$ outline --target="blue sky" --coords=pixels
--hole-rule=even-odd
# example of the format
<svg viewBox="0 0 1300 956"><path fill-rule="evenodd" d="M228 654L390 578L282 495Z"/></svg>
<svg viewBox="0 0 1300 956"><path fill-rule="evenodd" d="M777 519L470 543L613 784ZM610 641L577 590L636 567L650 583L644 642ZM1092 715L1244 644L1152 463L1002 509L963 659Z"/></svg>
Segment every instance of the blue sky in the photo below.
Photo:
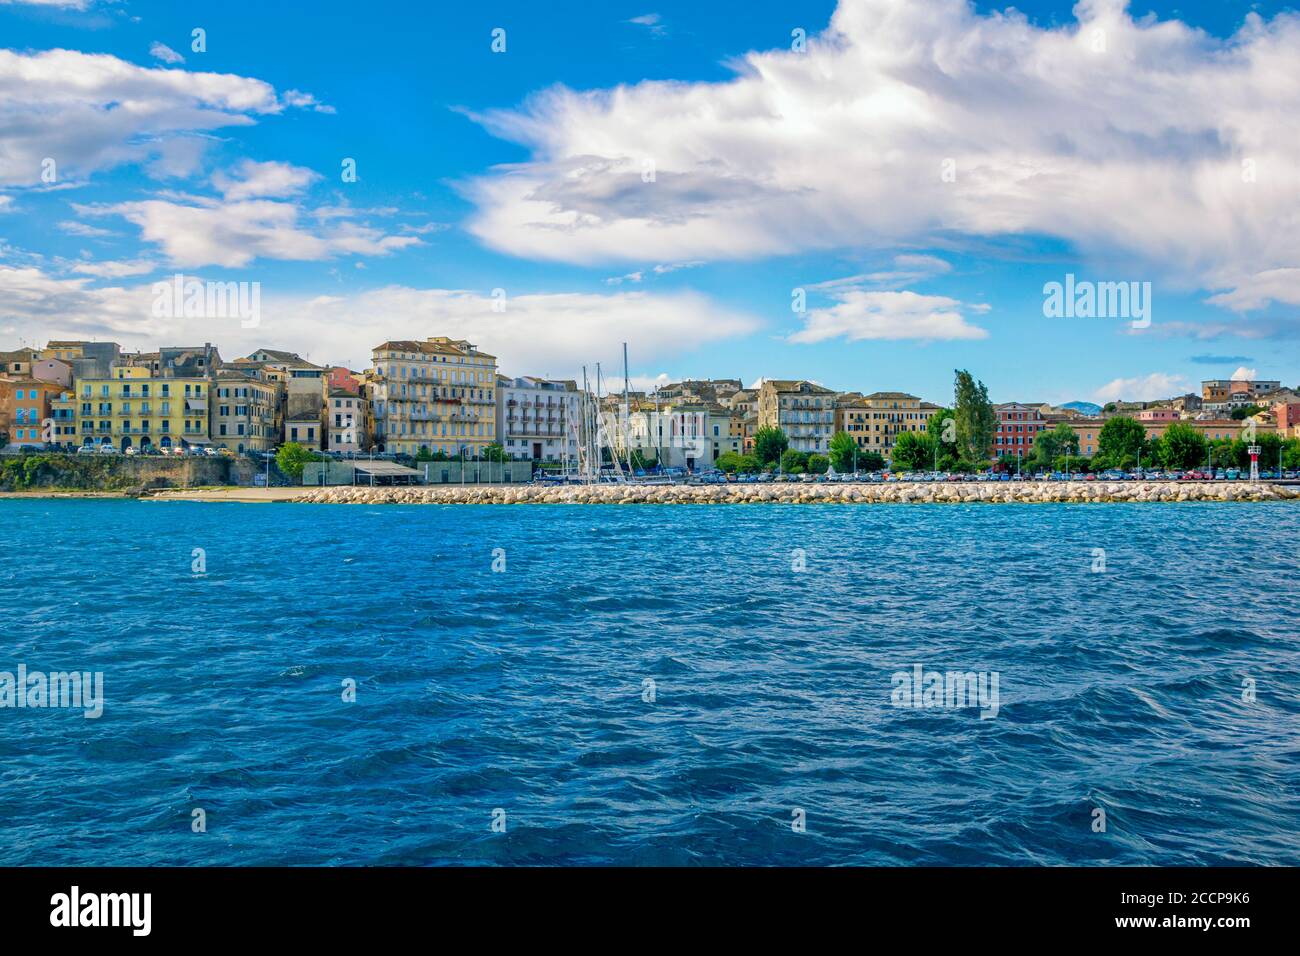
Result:
<svg viewBox="0 0 1300 956"><path fill-rule="evenodd" d="M523 3L460 5L317 3L307 15L279 3L0 2L0 348L65 336L112 338L132 348L213 340L229 358L265 345L364 368L372 345L392 336L463 335L499 355L506 373L573 376L582 364L621 365L620 341L629 340L636 383L689 376L810 378L844 390L906 389L938 402L950 397L953 368L970 368L999 400L1152 398L1233 374L1300 380L1300 226L1294 215L1300 180L1300 23L1278 3L1027 3L1017 9L957 2ZM152 283L180 272L205 279L261 282L263 305L258 329L224 319L160 319L150 313ZM1151 327L1136 330L1123 318L1045 318L1043 286L1070 273L1082 280L1151 282ZM342 181L343 159L356 160L357 181ZM505 29L505 52L491 50L495 28ZM806 31L806 49L792 50L793 29ZM205 30L206 51L193 50L193 29ZM43 160L55 160L55 181L42 180ZM790 308L801 288L807 311Z"/></svg>

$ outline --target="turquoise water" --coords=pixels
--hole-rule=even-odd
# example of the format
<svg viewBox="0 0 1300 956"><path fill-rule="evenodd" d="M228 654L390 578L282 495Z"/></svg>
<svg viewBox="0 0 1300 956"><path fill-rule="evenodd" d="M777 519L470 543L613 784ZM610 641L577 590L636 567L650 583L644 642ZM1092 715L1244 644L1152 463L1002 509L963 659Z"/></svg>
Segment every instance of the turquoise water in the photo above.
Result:
<svg viewBox="0 0 1300 956"><path fill-rule="evenodd" d="M1163 864L1300 864L1300 590L1296 584L1300 508L1293 504L949 506L319 506L0 500L0 670L103 672L103 716L88 720L76 709L0 708L0 864ZM977 707L894 707L892 674L925 670L997 673L1000 702L988 720ZM1105 810L1106 832L1093 832L1095 809ZM206 814L206 832L193 833L194 810ZM344 702L344 681L356 681L356 701Z"/></svg>

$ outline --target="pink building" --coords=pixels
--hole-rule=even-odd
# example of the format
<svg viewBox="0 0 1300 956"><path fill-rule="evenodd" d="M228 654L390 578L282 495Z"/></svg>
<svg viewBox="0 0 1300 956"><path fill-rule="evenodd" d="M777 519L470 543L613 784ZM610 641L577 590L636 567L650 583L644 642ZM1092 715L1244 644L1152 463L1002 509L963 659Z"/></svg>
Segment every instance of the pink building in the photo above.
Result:
<svg viewBox="0 0 1300 956"><path fill-rule="evenodd" d="M1300 403L1278 403L1273 406L1273 412L1275 417L1277 433L1282 437L1300 437Z"/></svg>
<svg viewBox="0 0 1300 956"><path fill-rule="evenodd" d="M1144 422L1171 422L1180 420L1180 414L1176 409L1168 408L1151 408L1139 411L1136 416L1137 420Z"/></svg>

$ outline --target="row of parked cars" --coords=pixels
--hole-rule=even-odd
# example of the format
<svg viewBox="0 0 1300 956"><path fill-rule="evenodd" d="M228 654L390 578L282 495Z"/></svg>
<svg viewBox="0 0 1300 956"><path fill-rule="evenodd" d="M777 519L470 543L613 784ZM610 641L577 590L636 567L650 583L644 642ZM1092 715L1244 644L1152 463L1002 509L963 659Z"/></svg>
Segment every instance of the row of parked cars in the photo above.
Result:
<svg viewBox="0 0 1300 956"><path fill-rule="evenodd" d="M208 446L191 446L184 448L178 446L164 447L148 446L144 448L129 447L122 451L111 444L105 443L96 445L82 445L77 450L77 455L106 455L184 457L213 457L231 454L227 449Z"/></svg>

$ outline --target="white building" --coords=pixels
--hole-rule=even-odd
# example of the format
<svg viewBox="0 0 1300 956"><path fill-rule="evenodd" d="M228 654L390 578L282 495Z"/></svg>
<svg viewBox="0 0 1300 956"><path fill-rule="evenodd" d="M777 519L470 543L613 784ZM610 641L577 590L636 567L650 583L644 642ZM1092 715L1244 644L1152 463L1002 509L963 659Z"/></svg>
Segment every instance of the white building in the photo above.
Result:
<svg viewBox="0 0 1300 956"><path fill-rule="evenodd" d="M550 380L529 376L515 377L497 376L497 414L496 433L507 457L513 459L577 463L579 426L580 418L580 395L575 382Z"/></svg>

